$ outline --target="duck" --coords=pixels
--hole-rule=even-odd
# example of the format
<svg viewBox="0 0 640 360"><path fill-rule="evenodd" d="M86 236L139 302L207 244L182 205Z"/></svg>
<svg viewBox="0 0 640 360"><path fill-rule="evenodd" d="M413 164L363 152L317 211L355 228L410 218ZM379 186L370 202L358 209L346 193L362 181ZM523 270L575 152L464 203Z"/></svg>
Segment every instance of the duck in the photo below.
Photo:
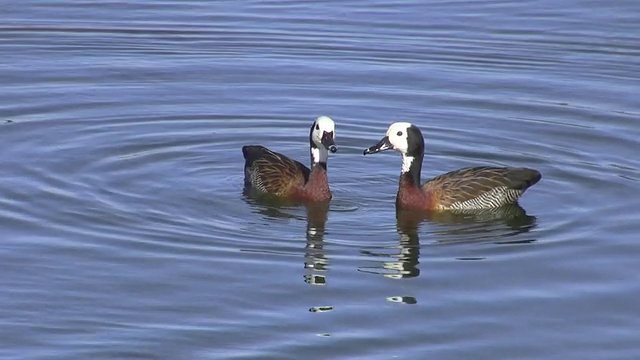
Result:
<svg viewBox="0 0 640 360"><path fill-rule="evenodd" d="M516 204L520 196L530 187L540 181L541 173L535 169L525 168L484 166L468 167L454 170L427 180L424 184L420 184L422 166L424 154L424 139L422 133L418 127L408 122L395 122L389 126L385 136L376 144L364 150L364 155L373 154L388 150L394 150L402 154L402 164L398 190L396 198L396 208L407 210L439 211L454 210L476 210L496 208L509 204Z"/></svg>
<svg viewBox="0 0 640 360"><path fill-rule="evenodd" d="M260 145L249 145L243 146L242 150L245 161L244 168L244 179L245 189L250 189L261 195L266 195L283 199L305 202L318 202L327 201L332 198L327 175L327 164L329 152L335 153L339 150L335 143L335 123L329 116L320 116L311 124L309 138L310 148L309 148L311 164L310 168L295 160Z"/></svg>

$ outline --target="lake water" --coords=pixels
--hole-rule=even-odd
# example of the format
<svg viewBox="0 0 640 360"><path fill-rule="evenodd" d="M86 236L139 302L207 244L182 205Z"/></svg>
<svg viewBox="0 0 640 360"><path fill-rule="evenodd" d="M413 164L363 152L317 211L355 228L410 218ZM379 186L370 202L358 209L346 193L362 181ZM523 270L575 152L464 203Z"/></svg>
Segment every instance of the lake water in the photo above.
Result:
<svg viewBox="0 0 640 360"><path fill-rule="evenodd" d="M5 2L0 31L0 359L640 359L640 261L640 122L640 4L636 1L326 1L322 2L256 1L167 1L149 2L35 1ZM539 170L544 177L521 198L522 213L419 217L407 214L396 217L394 202L401 157L393 152L363 157L362 150L378 141L393 121L409 121L421 127L426 139L423 179L464 166L487 165L527 166ZM329 208L275 207L243 196L242 144L261 144L308 164L308 127L321 114L335 119L338 151L329 158L329 175L334 197Z"/></svg>

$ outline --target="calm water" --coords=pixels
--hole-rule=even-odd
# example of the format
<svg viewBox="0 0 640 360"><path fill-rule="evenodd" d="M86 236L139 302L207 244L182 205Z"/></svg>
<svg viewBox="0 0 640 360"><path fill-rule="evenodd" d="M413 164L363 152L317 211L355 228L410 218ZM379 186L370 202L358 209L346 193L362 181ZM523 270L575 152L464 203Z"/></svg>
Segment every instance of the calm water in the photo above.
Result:
<svg viewBox="0 0 640 360"><path fill-rule="evenodd" d="M295 2L291 1L201 2L172 0L149 2L16 1L4 3L0 34L0 359L425 359L640 359L639 327L640 141L640 4L636 1L353 1ZM392 121L411 121L422 128L427 141L423 178L464 166L488 164L534 167L544 178L521 199L523 212L422 219L395 213L394 202L401 157L391 153L362 157L362 149L378 141ZM308 125L320 114L335 118L340 151L329 159L329 172L334 198L329 208L275 207L253 201L242 194L242 144L261 144L308 163Z"/></svg>

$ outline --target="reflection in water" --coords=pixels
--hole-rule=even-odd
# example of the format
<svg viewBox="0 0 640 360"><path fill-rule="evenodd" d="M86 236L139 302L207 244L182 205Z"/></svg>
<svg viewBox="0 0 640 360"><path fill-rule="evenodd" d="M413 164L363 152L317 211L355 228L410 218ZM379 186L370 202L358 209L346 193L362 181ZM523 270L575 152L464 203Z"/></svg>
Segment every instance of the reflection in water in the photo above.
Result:
<svg viewBox="0 0 640 360"><path fill-rule="evenodd" d="M301 217L282 211L287 207L305 207L307 223L305 236L306 238L304 267L306 270L304 277L306 283L313 285L326 285L326 274L328 262L324 252L324 241L325 227L328 217L328 213L330 206L330 201L310 204L302 204L291 202L285 200L261 197L257 198L249 190L245 189L243 193L245 201L249 203L257 206L258 212L268 218L293 218L298 219Z"/></svg>
<svg viewBox="0 0 640 360"><path fill-rule="evenodd" d="M326 312L331 311L335 308L332 306L315 306L310 308L309 307L309 312Z"/></svg>
<svg viewBox="0 0 640 360"><path fill-rule="evenodd" d="M305 271L304 280L307 284L314 285L326 285L327 281L326 275L328 263L328 260L324 252L324 241L325 227L328 217L328 213L330 206L330 201L311 204L301 204L289 202L284 200L269 198L257 198L245 189L243 193L245 201L254 206L258 212L268 218L291 218L298 219L301 217L282 211L287 209L304 207L306 214L307 223L306 230L305 257L304 265ZM328 305L310 307L308 312L317 313L322 313L332 311L335 307Z"/></svg>
<svg viewBox="0 0 640 360"><path fill-rule="evenodd" d="M323 242L329 207L329 203L314 204L305 206L307 213L306 243L305 260L304 266L307 271L305 275L305 282L314 285L326 285L326 275L324 274L327 270L328 260L324 253L324 246Z"/></svg>
<svg viewBox="0 0 640 360"><path fill-rule="evenodd" d="M421 270L418 268L419 260L420 248L418 232L419 221L409 226L399 220L397 223L397 231L400 236L398 245L381 249L371 250L362 250L361 253L371 257L380 257L388 259L372 266L359 267L359 271L379 274L394 279L411 278L419 276ZM390 252L385 251L391 248Z"/></svg>
<svg viewBox="0 0 640 360"><path fill-rule="evenodd" d="M415 297L409 296L390 296L392 297L387 297L387 301L391 302L409 304L417 304L417 300Z"/></svg>
<svg viewBox="0 0 640 360"><path fill-rule="evenodd" d="M296 219L300 217L283 211L284 209L298 205L296 203L276 198L270 197L268 195L260 196L253 192L251 188L245 187L243 190L243 199L255 208L262 215L266 218L287 218Z"/></svg>
<svg viewBox="0 0 640 360"><path fill-rule="evenodd" d="M443 243L473 241L489 241L502 244L527 243L535 241L535 239L522 239L512 240L507 238L528 232L537 226L536 217L528 215L524 209L518 204L510 204L498 208L474 210L465 210L419 213L397 212L398 222L402 221L405 227L410 228L423 221L433 224L434 228L430 233L436 237L436 242Z"/></svg>
<svg viewBox="0 0 640 360"><path fill-rule="evenodd" d="M361 250L362 254L372 257L386 259L373 265L360 267L359 271L383 275L388 278L399 279L416 277L420 275L419 263L420 247L419 230L423 223L430 225L429 233L437 243L448 243L474 241L490 241L500 244L529 243L536 239L523 239L513 240L507 239L518 234L526 233L536 226L536 218L526 214L525 210L517 204L513 204L494 209L485 209L472 211L421 212L397 210L396 215L396 229L399 236L399 241L397 246L371 250ZM406 298L401 296L389 297L395 301ZM482 258L460 258L460 260L482 260Z"/></svg>

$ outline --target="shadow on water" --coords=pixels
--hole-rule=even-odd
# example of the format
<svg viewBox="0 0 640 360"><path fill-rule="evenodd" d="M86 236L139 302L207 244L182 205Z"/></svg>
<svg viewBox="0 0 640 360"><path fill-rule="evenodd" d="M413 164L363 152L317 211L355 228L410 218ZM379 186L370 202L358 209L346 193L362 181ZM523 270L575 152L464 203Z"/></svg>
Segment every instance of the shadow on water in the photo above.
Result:
<svg viewBox="0 0 640 360"><path fill-rule="evenodd" d="M420 247L420 230L423 225L429 227L428 234L432 242L439 244L447 244L471 242L490 242L498 244L519 244L535 242L535 239L510 239L514 236L525 233L536 227L536 217L527 215L525 210L517 204L495 208L473 211L421 212L397 210L396 215L396 230L399 236L397 245L361 250L362 254L372 258L381 258L385 260L372 265L360 267L359 271L381 275L388 278L397 279L403 279L416 277L420 275L419 263ZM390 301L406 302L403 297L393 297ZM478 258L460 258L460 260L482 260Z"/></svg>
<svg viewBox="0 0 640 360"><path fill-rule="evenodd" d="M306 238L304 267L306 272L304 276L304 281L311 285L325 285L328 260L324 252L324 242L325 228L330 208L330 201L310 204L297 203L270 197L258 196L249 189L244 189L243 193L245 201L254 206L260 214L268 218L287 218L303 220L301 216L288 213L283 210L297 208L304 208L307 222L305 234Z"/></svg>

